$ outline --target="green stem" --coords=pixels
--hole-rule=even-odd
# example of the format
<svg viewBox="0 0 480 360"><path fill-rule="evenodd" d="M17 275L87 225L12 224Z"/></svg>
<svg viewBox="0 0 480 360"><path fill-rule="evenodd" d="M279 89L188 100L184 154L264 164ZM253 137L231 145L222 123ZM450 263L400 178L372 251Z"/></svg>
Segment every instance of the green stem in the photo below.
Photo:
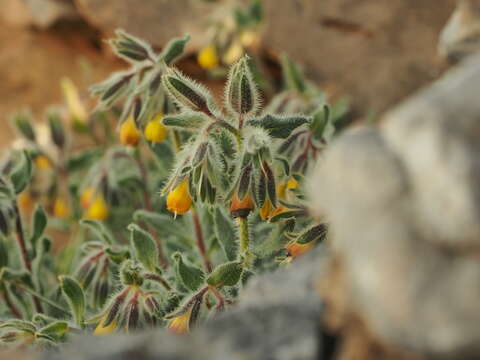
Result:
<svg viewBox="0 0 480 360"><path fill-rule="evenodd" d="M209 273L212 271L212 265L207 253L206 246L204 240L202 228L196 208L192 205L192 218L194 223L195 235L197 243L198 248L203 260L206 271Z"/></svg>
<svg viewBox="0 0 480 360"><path fill-rule="evenodd" d="M175 150L176 152L180 152L181 148L181 143L180 136L177 130L173 130L173 139Z"/></svg>
<svg viewBox="0 0 480 360"><path fill-rule="evenodd" d="M248 221L246 217L240 217L238 218L239 228L240 250L241 254L245 254L248 253L249 247L249 232Z"/></svg>

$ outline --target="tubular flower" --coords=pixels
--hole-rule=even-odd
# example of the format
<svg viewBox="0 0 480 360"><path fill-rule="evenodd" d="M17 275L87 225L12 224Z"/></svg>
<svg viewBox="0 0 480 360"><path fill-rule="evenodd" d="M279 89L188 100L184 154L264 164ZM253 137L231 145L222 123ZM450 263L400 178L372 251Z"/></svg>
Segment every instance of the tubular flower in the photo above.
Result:
<svg viewBox="0 0 480 360"><path fill-rule="evenodd" d="M80 196L80 204L82 208L87 209L89 209L88 208L94 199L95 194L96 190L94 187L89 187L85 188Z"/></svg>
<svg viewBox="0 0 480 360"><path fill-rule="evenodd" d="M254 207L254 203L250 194L246 195L243 200L240 200L237 194L235 193L232 199L231 205L230 208L230 212L233 217L237 217L246 218Z"/></svg>
<svg viewBox="0 0 480 360"><path fill-rule="evenodd" d="M228 49L222 59L225 64L230 65L234 63L240 59L244 53L244 49L240 41L236 41L232 43L232 44Z"/></svg>
<svg viewBox="0 0 480 360"><path fill-rule="evenodd" d="M112 321L108 326L103 326L104 323L106 319L106 316L104 316L99 323L95 329L93 334L96 336L108 335L113 333L116 329L117 325L116 321Z"/></svg>
<svg viewBox="0 0 480 360"><path fill-rule="evenodd" d="M287 183L286 186L287 189L294 189L298 188L299 184L297 180L294 178L290 178Z"/></svg>
<svg viewBox="0 0 480 360"><path fill-rule="evenodd" d="M19 208L24 211L29 212L33 210L34 204L32 197L29 192L25 191L20 194L19 195L17 199Z"/></svg>
<svg viewBox="0 0 480 360"><path fill-rule="evenodd" d="M158 114L154 119L149 122L145 128L144 132L145 138L149 141L156 143L160 143L166 139L169 130L165 127L161 121L163 117L163 114Z"/></svg>
<svg viewBox="0 0 480 360"><path fill-rule="evenodd" d="M178 185L171 191L169 193L167 199L167 209L172 212L176 215L181 214L188 212L192 204L192 199L189 192L189 185L187 177Z"/></svg>
<svg viewBox="0 0 480 360"><path fill-rule="evenodd" d="M137 128L134 120L133 117L129 117L126 121L121 124L120 129L120 143L126 146L136 146L138 143L140 139L140 133Z"/></svg>
<svg viewBox="0 0 480 360"><path fill-rule="evenodd" d="M289 255L293 258L295 258L303 254L311 249L315 245L315 241L310 241L310 242L303 244L301 244L297 242L292 242L288 243L285 247Z"/></svg>
<svg viewBox="0 0 480 360"><path fill-rule="evenodd" d="M64 96L67 103L68 109L71 116L74 122L85 123L88 117L87 112L82 102L77 88L73 82L69 78L65 78L61 80L61 85Z"/></svg>
<svg viewBox="0 0 480 360"><path fill-rule="evenodd" d="M45 156L44 155L40 155L35 158L35 164L39 169L46 170L52 167L49 159Z"/></svg>
<svg viewBox="0 0 480 360"><path fill-rule="evenodd" d="M174 333L179 334L185 334L189 332L190 326L190 320L192 312L192 308L191 307L188 311L182 314L177 316L171 320L168 326L168 330Z"/></svg>
<svg viewBox="0 0 480 360"><path fill-rule="evenodd" d="M64 219L66 218L70 215L70 211L67 200L63 197L57 197L55 200L53 208L53 212L56 218Z"/></svg>
<svg viewBox="0 0 480 360"><path fill-rule="evenodd" d="M109 210L106 202L104 197L100 194L100 195L96 196L94 201L90 204L84 215L85 219L98 220L104 220L108 217L109 213Z"/></svg>
<svg viewBox="0 0 480 360"><path fill-rule="evenodd" d="M197 60L199 65L203 68L206 69L213 69L219 66L219 60L215 46L211 45L204 47L198 54Z"/></svg>
<svg viewBox="0 0 480 360"><path fill-rule="evenodd" d="M259 214L262 220L268 220L269 216L270 218L270 214L272 211L272 205L270 199L266 199L262 207L259 212Z"/></svg>

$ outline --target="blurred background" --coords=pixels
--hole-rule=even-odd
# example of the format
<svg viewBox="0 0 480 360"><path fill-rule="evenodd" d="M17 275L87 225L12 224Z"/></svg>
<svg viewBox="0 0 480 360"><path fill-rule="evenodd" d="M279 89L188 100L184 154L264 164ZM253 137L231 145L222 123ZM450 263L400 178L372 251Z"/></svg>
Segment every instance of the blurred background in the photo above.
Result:
<svg viewBox="0 0 480 360"><path fill-rule="evenodd" d="M214 1L190 0L2 0L2 10L0 15L0 114L5 122L12 112L26 106L39 116L49 104L62 102L61 79L68 78L88 97L88 86L107 77L110 72L127 67L122 61L113 57L105 40L112 36L114 30L120 27L152 43L155 48L161 48L170 38L190 33L192 37L187 51L190 56L178 63L184 70L203 81L209 81L214 88L220 84L224 68L244 51L250 51L261 60L262 67L273 87L280 81L278 67L279 56L284 52L301 65L311 79L324 89L331 97L348 96L352 106L351 116L359 120L381 114L387 108L438 76L446 69L448 63L438 55L437 46L440 33L455 8L456 0L222 0ZM0 148L8 145L12 132L7 126L0 133ZM211 60L212 45L217 59ZM252 3L261 7L252 9ZM203 60L199 55L203 51Z"/></svg>

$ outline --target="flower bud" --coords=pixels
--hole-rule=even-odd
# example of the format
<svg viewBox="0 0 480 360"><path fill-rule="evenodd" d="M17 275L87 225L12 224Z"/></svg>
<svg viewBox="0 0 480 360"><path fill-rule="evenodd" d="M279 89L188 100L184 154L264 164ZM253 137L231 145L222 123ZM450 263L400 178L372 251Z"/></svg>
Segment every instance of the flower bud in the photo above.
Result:
<svg viewBox="0 0 480 360"><path fill-rule="evenodd" d="M170 322L168 326L168 330L174 333L179 334L185 334L189 332L190 328L190 319L192 312L192 308L189 308L186 312L173 318Z"/></svg>
<svg viewBox="0 0 480 360"><path fill-rule="evenodd" d="M285 246L285 248L290 256L294 258L295 258L303 254L313 248L315 244L315 240L304 244L297 243L299 242L294 241L289 243Z"/></svg>
<svg viewBox="0 0 480 360"><path fill-rule="evenodd" d="M198 63L202 68L207 69L213 69L219 66L219 60L218 56L217 51L214 45L209 45L200 50L200 51L197 58Z"/></svg>
<svg viewBox="0 0 480 360"><path fill-rule="evenodd" d="M98 336L107 335L111 334L116 330L117 326L117 325L116 321L112 321L109 325L105 326L104 325L107 315L105 315L101 320L95 329L93 335Z"/></svg>
<svg viewBox="0 0 480 360"><path fill-rule="evenodd" d="M51 164L49 159L45 156L43 155L39 155L35 158L34 162L36 167L42 170L47 170L51 168Z"/></svg>
<svg viewBox="0 0 480 360"><path fill-rule="evenodd" d="M54 216L60 219L64 219L68 218L70 214L70 210L67 199L63 197L59 196L55 200L53 208L53 212Z"/></svg>
<svg viewBox="0 0 480 360"><path fill-rule="evenodd" d="M126 146L136 146L138 143L140 139L140 133L137 128L135 123L133 117L129 117L126 121L121 124L120 129L120 143Z"/></svg>
<svg viewBox="0 0 480 360"><path fill-rule="evenodd" d="M87 112L82 102L77 88L73 82L69 78L65 78L61 80L61 85L62 89L67 105L70 115L74 123L85 123L88 117Z"/></svg>
<svg viewBox="0 0 480 360"><path fill-rule="evenodd" d="M169 130L165 127L161 121L163 117L163 114L159 114L146 125L144 132L145 138L149 141L156 143L160 143L166 139Z"/></svg>
<svg viewBox="0 0 480 360"><path fill-rule="evenodd" d="M190 208L192 204L192 199L189 192L189 185L188 178L186 178L169 193L167 199L167 209L172 212L176 214L183 214L187 212Z"/></svg>
<svg viewBox="0 0 480 360"><path fill-rule="evenodd" d="M235 193L232 199L230 208L230 212L233 217L235 217L246 218L253 209L254 208L254 204L252 198L250 194L248 194L241 200L239 199L238 194Z"/></svg>
<svg viewBox="0 0 480 360"><path fill-rule="evenodd" d="M86 219L97 220L104 220L108 217L109 213L109 210L106 202L104 197L101 194L96 196L94 201L90 204L85 213L84 216Z"/></svg>
<svg viewBox="0 0 480 360"><path fill-rule="evenodd" d="M89 207L92 203L93 202L96 190L94 187L88 187L84 189L80 196L80 206L85 209L88 209Z"/></svg>

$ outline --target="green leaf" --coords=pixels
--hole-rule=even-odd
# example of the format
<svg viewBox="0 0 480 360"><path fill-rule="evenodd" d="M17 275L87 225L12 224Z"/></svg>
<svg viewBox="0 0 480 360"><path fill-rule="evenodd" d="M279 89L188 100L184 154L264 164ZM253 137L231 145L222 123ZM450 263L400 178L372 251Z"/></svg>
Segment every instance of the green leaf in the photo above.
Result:
<svg viewBox="0 0 480 360"><path fill-rule="evenodd" d="M30 333L34 333L36 332L36 328L34 324L28 321L22 320L13 319L0 323L0 329L6 329L10 328Z"/></svg>
<svg viewBox="0 0 480 360"><path fill-rule="evenodd" d="M215 233L224 252L226 256L229 261L233 261L236 257L237 247L236 234L235 227L229 215L227 217L219 207L215 207L214 221L215 227Z"/></svg>
<svg viewBox="0 0 480 360"><path fill-rule="evenodd" d="M170 41L165 47L161 53L159 59L164 61L168 65L172 63L176 58L183 54L186 45L190 39L190 35L186 34L183 38L176 38Z"/></svg>
<svg viewBox="0 0 480 360"><path fill-rule="evenodd" d="M10 175L10 178L14 187L16 195L17 194L21 193L27 186L30 182L32 175L32 162L28 152L24 150L20 153L19 157L18 162L14 167Z"/></svg>
<svg viewBox="0 0 480 360"><path fill-rule="evenodd" d="M202 128L209 120L207 116L202 113L198 112L187 111L179 114L169 115L165 116L162 121L164 125L181 129L196 130Z"/></svg>
<svg viewBox="0 0 480 360"><path fill-rule="evenodd" d="M98 238L100 240L109 245L113 244L115 242L113 234L110 231L105 225L105 224L100 221L87 219L85 219L80 221L80 225L89 228Z"/></svg>
<svg viewBox="0 0 480 360"><path fill-rule="evenodd" d="M260 119L255 119L248 122L249 125L262 128L268 131L271 137L285 139L298 127L311 122L312 118L308 116L299 115L295 116L283 116L271 115L269 114Z"/></svg>
<svg viewBox="0 0 480 360"><path fill-rule="evenodd" d="M48 218L46 213L43 207L38 203L32 216L32 232L30 238L31 245L34 249L38 240L42 236L44 232L48 222Z"/></svg>
<svg viewBox="0 0 480 360"><path fill-rule="evenodd" d="M58 148L63 149L65 145L65 131L63 125L61 121L60 114L56 111L50 110L47 115L48 120L49 124L51 138L53 142Z"/></svg>
<svg viewBox="0 0 480 360"><path fill-rule="evenodd" d="M51 245L51 240L45 237L36 243L35 252L35 257L32 263L32 277L36 288L38 289L40 285L41 272L41 268L42 262L46 253L50 251Z"/></svg>
<svg viewBox="0 0 480 360"><path fill-rule="evenodd" d="M12 123L19 132L25 138L30 141L35 142L36 138L36 135L31 123L32 120L31 115L28 111L23 111L15 114L12 118Z"/></svg>
<svg viewBox="0 0 480 360"><path fill-rule="evenodd" d="M172 257L175 262L175 269L177 277L186 288L192 291L196 290L203 284L205 276L202 270L196 267L191 265L187 265L184 261L182 256L179 252L175 252Z"/></svg>
<svg viewBox="0 0 480 360"><path fill-rule="evenodd" d="M242 264L237 261L232 261L220 265L216 267L212 273L208 276L207 281L208 284L215 287L230 286L236 285L241 278L243 270Z"/></svg>
<svg viewBox="0 0 480 360"><path fill-rule="evenodd" d="M1 237L0 235L0 271L3 267L7 267L8 265L9 258L8 253L8 249L6 245L5 240L2 235Z"/></svg>
<svg viewBox="0 0 480 360"><path fill-rule="evenodd" d="M281 60L282 66L282 70L286 87L290 90L295 91L301 94L305 92L307 88L305 79L303 74L299 68L298 65L293 62L288 56L284 54Z"/></svg>
<svg viewBox="0 0 480 360"><path fill-rule="evenodd" d="M79 283L73 278L69 276L63 275L59 277L60 285L63 293L71 310L75 323L80 326L83 326L85 311L85 307L86 303L85 299L85 295Z"/></svg>
<svg viewBox="0 0 480 360"><path fill-rule="evenodd" d="M296 242L300 244L306 244L312 241L316 241L324 239L327 233L327 225L325 224L319 224L321 225L316 225L312 227L311 227L298 236Z"/></svg>
<svg viewBox="0 0 480 360"><path fill-rule="evenodd" d="M58 339L62 337L68 332L69 328L68 323L64 321L55 321L38 330L38 333L51 336Z"/></svg>
<svg viewBox="0 0 480 360"><path fill-rule="evenodd" d="M84 169L89 166L102 155L104 150L101 148L93 148L95 149L90 149L82 151L78 153L67 158L66 163L66 168L67 172L71 172L78 171Z"/></svg>
<svg viewBox="0 0 480 360"><path fill-rule="evenodd" d="M134 250L134 255L137 260L144 265L145 268L150 271L155 271L155 269L158 264L158 249L155 241L151 235L147 232L135 224L131 224L128 226L128 230L131 231L131 245Z"/></svg>

